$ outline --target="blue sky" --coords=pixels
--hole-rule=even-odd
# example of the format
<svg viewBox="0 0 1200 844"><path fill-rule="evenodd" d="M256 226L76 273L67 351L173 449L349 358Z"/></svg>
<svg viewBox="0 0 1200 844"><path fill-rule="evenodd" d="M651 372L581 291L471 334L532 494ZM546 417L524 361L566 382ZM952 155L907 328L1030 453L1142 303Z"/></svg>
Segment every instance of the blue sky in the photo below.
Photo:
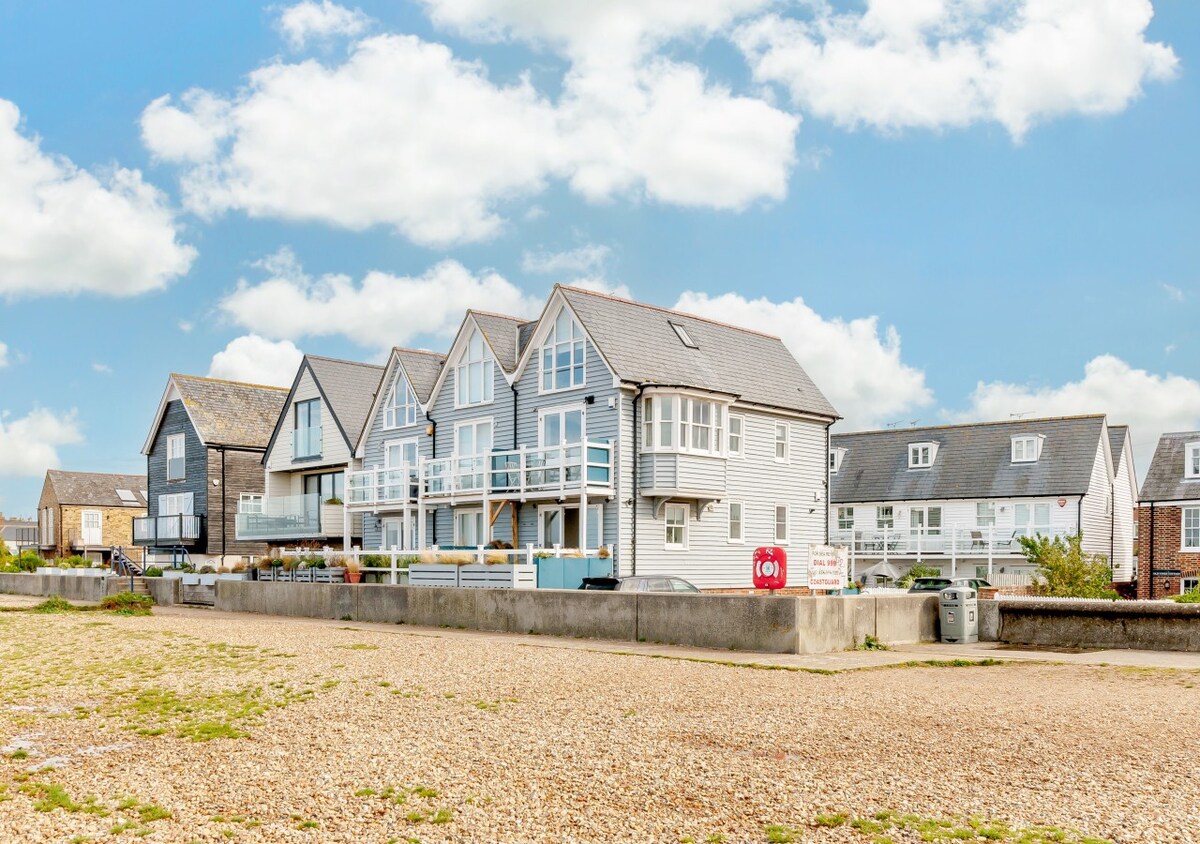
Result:
<svg viewBox="0 0 1200 844"><path fill-rule="evenodd" d="M832 9L768 0L614 2L613 20L588 5L529 0L256 6L249 3L0 3L0 112L21 117L0 134L0 511L32 513L45 468L140 472L140 446L169 371L283 381L297 350L375 361L392 342L444 349L463 307L530 312L555 281L585 283L666 306L677 304L781 334L853 427L1099 411L1133 425L1141 472L1160 431L1200 427L1200 286L1197 282L1200 106L1200 7L1183 2L1134 1L995 4L973 19L957 1L841 3Z"/></svg>

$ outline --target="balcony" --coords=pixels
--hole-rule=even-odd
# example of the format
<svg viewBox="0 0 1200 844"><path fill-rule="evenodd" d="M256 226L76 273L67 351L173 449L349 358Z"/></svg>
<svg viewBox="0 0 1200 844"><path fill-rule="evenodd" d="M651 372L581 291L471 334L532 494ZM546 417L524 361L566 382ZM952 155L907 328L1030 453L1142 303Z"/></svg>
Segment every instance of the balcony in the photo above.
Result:
<svg viewBox="0 0 1200 844"><path fill-rule="evenodd" d="M341 537L345 534L344 510L342 504L325 504L318 493L303 495L265 497L262 512L239 512L236 516L235 538L239 541L268 541L311 540ZM351 535L361 535L361 515L351 518Z"/></svg>
<svg viewBox="0 0 1200 844"><path fill-rule="evenodd" d="M200 538L203 525L203 517L196 515L186 515L177 514L152 517L137 517L133 519L133 541L136 546L169 546L195 544Z"/></svg>
<svg viewBox="0 0 1200 844"><path fill-rule="evenodd" d="M448 500L495 498L524 500L528 498L553 498L590 493L612 493L612 446L606 442L588 442L546 447L496 451L483 455L419 460L417 465L397 468L364 470L347 474L347 501L353 507L372 507L416 503L422 500Z"/></svg>
<svg viewBox="0 0 1200 844"><path fill-rule="evenodd" d="M304 459L319 458L322 453L322 428L318 426L311 427L297 428L293 430L293 459L300 460Z"/></svg>
<svg viewBox="0 0 1200 844"><path fill-rule="evenodd" d="M888 559L894 557L925 557L930 556L975 558L1024 556L1018 537L1040 535L1052 538L1065 537L1065 533L1047 528L998 529L978 528L947 528L852 530L830 530L830 544L847 546L854 556Z"/></svg>

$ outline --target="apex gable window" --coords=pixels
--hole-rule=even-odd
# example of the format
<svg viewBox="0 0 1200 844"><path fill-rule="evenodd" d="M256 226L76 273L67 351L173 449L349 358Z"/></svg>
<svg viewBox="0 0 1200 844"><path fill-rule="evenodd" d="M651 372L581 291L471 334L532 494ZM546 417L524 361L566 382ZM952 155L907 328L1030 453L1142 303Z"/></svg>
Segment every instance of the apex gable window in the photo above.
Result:
<svg viewBox="0 0 1200 844"><path fill-rule="evenodd" d="M846 452L846 448L836 447L830 450L829 455L829 470L830 474L837 474L840 469L841 464Z"/></svg>
<svg viewBox="0 0 1200 844"><path fill-rule="evenodd" d="M322 450L322 436L320 398L296 402L294 408L293 457L297 459L320 457Z"/></svg>
<svg viewBox="0 0 1200 844"><path fill-rule="evenodd" d="M397 374L386 399L385 427L389 429L410 426L416 424L419 408L416 396L406 378L401 374Z"/></svg>
<svg viewBox="0 0 1200 844"><path fill-rule="evenodd" d="M1185 478L1190 479L1200 479L1200 442L1193 442L1185 445Z"/></svg>
<svg viewBox="0 0 1200 844"><path fill-rule="evenodd" d="M931 468L936 457L937 443L929 442L923 443L911 443L909 446L909 468Z"/></svg>
<svg viewBox="0 0 1200 844"><path fill-rule="evenodd" d="M490 403L493 399L493 384L494 358L480 331L476 328L471 335L455 369L455 406L460 407Z"/></svg>
<svg viewBox="0 0 1200 844"><path fill-rule="evenodd" d="M682 504L666 504L665 509L665 550L687 550L688 534L688 505Z"/></svg>
<svg viewBox="0 0 1200 844"><path fill-rule="evenodd" d="M582 329L565 306L560 309L550 332L541 349L540 363L541 369L540 392L552 392L585 385L585 343Z"/></svg>
<svg viewBox="0 0 1200 844"><path fill-rule="evenodd" d="M642 398L643 426L642 451L677 452L723 457L727 448L726 429L727 406L721 402L682 394L657 392ZM742 438L740 433L734 437L740 450Z"/></svg>
<svg viewBox="0 0 1200 844"><path fill-rule="evenodd" d="M1200 507L1187 507L1182 509L1181 539L1182 538L1181 551L1200 551Z"/></svg>
<svg viewBox="0 0 1200 844"><path fill-rule="evenodd" d="M185 479L186 468L185 453L185 435L181 433L169 435L166 439L167 465L167 481Z"/></svg>
<svg viewBox="0 0 1200 844"><path fill-rule="evenodd" d="M1022 435L1011 437L1011 462L1016 463L1028 463L1037 462L1040 456L1041 447L1044 437L1037 435Z"/></svg>

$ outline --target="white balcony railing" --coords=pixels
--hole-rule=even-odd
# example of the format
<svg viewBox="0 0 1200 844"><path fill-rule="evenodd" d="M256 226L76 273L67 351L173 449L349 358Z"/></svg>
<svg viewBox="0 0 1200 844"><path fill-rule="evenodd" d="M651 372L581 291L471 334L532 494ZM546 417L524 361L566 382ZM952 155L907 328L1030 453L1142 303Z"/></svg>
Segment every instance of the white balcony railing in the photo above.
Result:
<svg viewBox="0 0 1200 844"><path fill-rule="evenodd" d="M1052 538L1065 537L1065 533L1045 527L1000 530L988 526L967 528L949 526L944 528L927 528L860 530L840 530L830 531L831 544L848 546L855 556L879 557L885 559L893 557L951 556L970 557L1020 557L1023 553L1018 537L1040 535Z"/></svg>
<svg viewBox="0 0 1200 844"><path fill-rule="evenodd" d="M415 466L383 469L370 469L349 473L346 480L347 504L373 506L458 497L524 498L528 496L582 493L585 479L587 488L611 489L612 475L612 446L606 442L587 442L554 446L495 451L485 455L448 457L435 459L421 458Z"/></svg>

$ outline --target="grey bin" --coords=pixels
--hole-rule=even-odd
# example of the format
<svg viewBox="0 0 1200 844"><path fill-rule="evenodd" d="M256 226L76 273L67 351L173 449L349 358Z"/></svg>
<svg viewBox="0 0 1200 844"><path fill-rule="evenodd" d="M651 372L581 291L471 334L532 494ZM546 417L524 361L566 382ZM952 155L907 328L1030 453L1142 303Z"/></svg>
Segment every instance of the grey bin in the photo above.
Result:
<svg viewBox="0 0 1200 844"><path fill-rule="evenodd" d="M939 591L939 610L941 642L955 644L974 643L978 641L978 602L976 590L968 586L952 586Z"/></svg>

